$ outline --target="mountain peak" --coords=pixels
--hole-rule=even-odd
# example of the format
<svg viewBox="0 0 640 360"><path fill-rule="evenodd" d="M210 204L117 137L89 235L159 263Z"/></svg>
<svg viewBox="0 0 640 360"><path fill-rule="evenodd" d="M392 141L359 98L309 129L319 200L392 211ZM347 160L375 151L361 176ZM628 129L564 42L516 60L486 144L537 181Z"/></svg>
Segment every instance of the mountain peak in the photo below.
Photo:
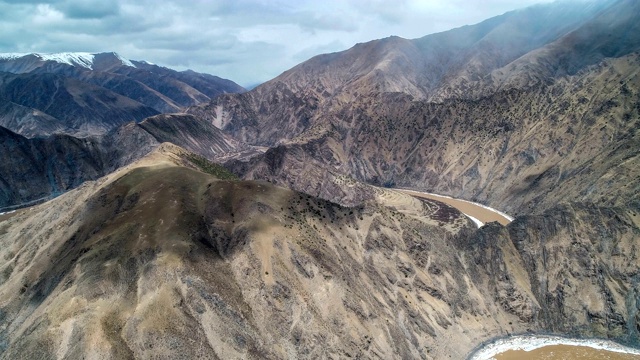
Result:
<svg viewBox="0 0 640 360"><path fill-rule="evenodd" d="M136 67L131 61L114 52L99 53L77 52L62 52L60 53L8 53L0 54L0 60L16 60L22 58L31 56L43 61L52 61L73 66L77 66L93 70L96 57L105 58L110 58L119 62L120 64L125 66Z"/></svg>

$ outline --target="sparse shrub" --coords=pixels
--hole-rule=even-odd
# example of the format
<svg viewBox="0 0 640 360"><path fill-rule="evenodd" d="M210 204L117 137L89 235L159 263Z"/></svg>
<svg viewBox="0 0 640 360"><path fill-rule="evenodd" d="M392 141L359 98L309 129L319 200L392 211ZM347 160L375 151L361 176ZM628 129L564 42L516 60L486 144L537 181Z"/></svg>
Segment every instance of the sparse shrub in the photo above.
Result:
<svg viewBox="0 0 640 360"><path fill-rule="evenodd" d="M182 156L187 160L194 165L201 171L205 173L210 174L222 180L238 180L238 177L222 166L214 163L199 155L191 153Z"/></svg>

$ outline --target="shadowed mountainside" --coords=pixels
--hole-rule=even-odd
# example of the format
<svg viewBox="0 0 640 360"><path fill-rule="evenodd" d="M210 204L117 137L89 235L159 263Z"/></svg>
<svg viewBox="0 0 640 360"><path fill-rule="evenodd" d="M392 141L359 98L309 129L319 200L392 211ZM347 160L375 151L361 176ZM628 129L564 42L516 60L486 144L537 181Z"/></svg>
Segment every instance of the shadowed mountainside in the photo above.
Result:
<svg viewBox="0 0 640 360"><path fill-rule="evenodd" d="M258 151L234 140L210 124L194 119L191 115L181 114L169 114L151 117L140 123L132 123L126 124L102 136L94 136L80 139L67 135L54 135L44 138L29 139L0 127L0 153L4 156L0 165L0 210L5 210L26 205L35 201L42 201L61 194L80 185L86 180L94 180L109 173L142 157L163 142L172 142L203 156L212 159L233 154L237 157L248 156Z"/></svg>
<svg viewBox="0 0 640 360"><path fill-rule="evenodd" d="M104 88L89 84L73 79L53 74L20 74L0 73L0 100L9 101L28 108L34 109L56 119L55 123L58 127L63 126L65 132L83 136L105 132L118 126L131 121L140 121L149 116L156 115L157 111L138 102L110 91ZM49 117L32 123L25 134L32 136L51 134ZM16 121L15 117L9 122L7 118L3 116L2 121L3 126L21 130L20 125L24 120ZM40 130L40 124L44 125L44 129Z"/></svg>

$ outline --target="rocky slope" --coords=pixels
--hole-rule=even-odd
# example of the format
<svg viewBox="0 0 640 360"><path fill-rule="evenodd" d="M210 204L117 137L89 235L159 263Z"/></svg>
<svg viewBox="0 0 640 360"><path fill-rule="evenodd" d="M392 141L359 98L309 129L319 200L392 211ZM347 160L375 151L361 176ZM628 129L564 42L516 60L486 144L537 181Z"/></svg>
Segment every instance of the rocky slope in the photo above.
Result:
<svg viewBox="0 0 640 360"><path fill-rule="evenodd" d="M179 112L184 107L206 102L223 93L242 92L243 88L229 80L210 75L187 71L180 72L141 61L129 61L114 53L64 53L60 54L0 54L0 72L11 73L2 75L6 79L0 80L0 99L11 101L46 114L56 119L55 123L63 124L64 128L55 132L82 136L102 134L128 121L140 121L145 118L160 113ZM18 112L7 114L0 113L0 125L26 136L51 134L51 127L41 121L34 122L31 116L16 118Z"/></svg>
<svg viewBox="0 0 640 360"><path fill-rule="evenodd" d="M471 26L414 40L391 38L360 44L344 52L317 56L248 93L222 96L206 105L189 108L189 112L252 144L277 147L251 162L228 164L246 178L263 178L317 195L334 193L335 178L340 175L377 185L410 187L478 201L515 213L541 212L563 201L593 201L608 206L638 206L638 118L640 28L638 20L640 2L622 1L578 3L566 2L542 5L511 13ZM319 175L314 181L298 175L311 165ZM355 201L368 196L340 194L329 199ZM423 76L435 76L427 82ZM266 172L267 167L280 169Z"/></svg>
<svg viewBox="0 0 640 360"><path fill-rule="evenodd" d="M68 130L65 123L41 111L25 106L20 105L10 101L2 101L0 104L0 126L10 129L22 135L30 138L38 136L48 136L57 133L61 133Z"/></svg>
<svg viewBox="0 0 640 360"><path fill-rule="evenodd" d="M248 147L220 131L219 129L208 123L200 120L189 114L168 114L166 115L160 115L148 118L139 124L139 126L154 137L159 143L168 142L178 145L195 153L213 160L230 153L235 153L244 150L248 150Z"/></svg>
<svg viewBox="0 0 640 360"><path fill-rule="evenodd" d="M85 181L95 179L143 156L156 146L157 142L147 133L132 124L123 133L114 132L101 137L93 137L80 139L67 135L54 135L44 138L29 139L0 127L0 151L2 158L0 165L0 211L10 210L16 206L24 206L34 202L42 201L56 196L80 185Z"/></svg>
<svg viewBox="0 0 640 360"><path fill-rule="evenodd" d="M0 193L8 203L32 199L38 186L53 192L78 187L46 203L0 216L0 354L0 358L344 358L462 358L479 344L494 337L525 332L609 338L640 348L640 291L638 275L640 224L640 103L639 2L618 0L597 2L558 2L511 13L475 25L414 40L391 38L359 45L345 52L318 56L248 93L221 96L207 104L189 108L189 114L159 115L84 139L61 135L31 139L0 129L0 147L9 160L0 162ZM485 203L519 216L506 227L493 223L478 229L461 213L441 203L418 199L374 185L430 190ZM222 161L245 180L239 180L204 157ZM112 71L121 65L106 60L92 64ZM23 107L8 105L5 114L27 113ZM186 91L186 98L197 99L196 92Z"/></svg>
<svg viewBox="0 0 640 360"><path fill-rule="evenodd" d="M640 91L640 55L632 54L621 58L606 60L575 75L559 79L550 84L519 90L500 91L480 100L451 99L441 103L417 101L404 94L385 94L367 97L326 114L329 124L314 126L292 140L284 140L276 147L250 162L235 162L227 164L239 174L248 178L274 180L281 184L322 196L337 195L329 198L339 201L350 197L334 192L335 178L344 176L382 186L398 186L422 189L478 201L515 213L539 212L563 201L593 201L609 206L638 206L637 195L640 191L638 165L640 116L637 98ZM302 177L313 166L317 176Z"/></svg>
<svg viewBox="0 0 640 360"><path fill-rule="evenodd" d="M393 191L379 190L376 203L349 208L262 182L221 180L200 170L216 169L191 162L187 151L165 144L135 164L36 207L0 217L0 302L0 359L64 358L69 359L92 357L107 359L163 357L184 358L293 358L342 357L379 358L462 358L478 343L493 336L526 331L547 331L612 337L638 345L637 269L634 265L639 254L634 240L639 230L640 214L614 208L600 209L590 206L559 207L541 216L521 217L505 228L494 223L474 233L472 223L455 210L441 203L416 200Z"/></svg>
<svg viewBox="0 0 640 360"><path fill-rule="evenodd" d="M476 345L484 339L519 332L547 332L564 335L611 338L639 347L637 250L640 183L640 103L639 2L622 0L606 2L555 3L512 13L475 25L415 40L390 38L357 45L348 51L318 56L245 94L221 96L208 104L190 108L189 112L244 141L271 148L250 160L231 160L225 164L245 179L262 179L349 206L377 199L376 190L358 181L381 186L415 188L482 202L519 216L506 228L492 223L473 234L456 235L450 244L474 288L483 289L479 298L470 295L447 303L458 310L490 304L513 318L500 318L501 329L494 329L485 318L475 327L460 311L448 334L435 326L439 350L451 341L458 343L460 349L422 354L426 358L463 358L466 340ZM473 331L480 335L472 340L463 338ZM468 319L476 319L481 310Z"/></svg>
<svg viewBox="0 0 640 360"><path fill-rule="evenodd" d="M206 107L195 108L194 112L202 110L217 126L233 133L244 141L262 145L274 145L283 139L292 138L317 123L327 121L326 112L380 93L404 93L418 100L442 100L450 98L475 98L488 96L497 89L536 85L564 74L572 74L607 57L618 57L640 49L637 26L638 3L633 1L570 1L539 5L505 14L480 23L412 40L394 37L358 44L349 50L337 53L319 55L293 68L274 79L245 94L223 96ZM609 37L618 41L603 41ZM510 77L520 77L520 83Z"/></svg>
<svg viewBox="0 0 640 360"><path fill-rule="evenodd" d="M48 137L29 139L0 127L0 153L2 157L0 164L0 212L57 196L80 185L87 180L94 180L111 172L140 158L164 142L172 142L192 151L201 156L212 159L232 155L236 157L251 156L258 151L240 143L226 135L212 125L196 120L192 116L183 114L153 116L140 123L128 123L102 136L93 136L81 139L67 135L53 135Z"/></svg>

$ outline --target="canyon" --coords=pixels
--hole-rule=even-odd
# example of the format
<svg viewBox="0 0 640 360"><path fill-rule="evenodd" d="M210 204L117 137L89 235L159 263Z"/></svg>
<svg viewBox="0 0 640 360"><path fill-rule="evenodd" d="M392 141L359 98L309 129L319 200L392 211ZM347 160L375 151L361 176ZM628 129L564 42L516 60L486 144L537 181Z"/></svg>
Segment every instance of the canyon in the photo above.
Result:
<svg viewBox="0 0 640 360"><path fill-rule="evenodd" d="M591 339L607 339L640 349L640 20L640 2L628 0L570 1L536 5L471 25L411 40L393 37L358 44L342 52L318 55L249 91L220 78L188 71L180 72L107 53L5 55L0 62L0 155L0 213L0 229L0 359L67 358L384 358L463 359L491 340L516 335L557 335Z"/></svg>

